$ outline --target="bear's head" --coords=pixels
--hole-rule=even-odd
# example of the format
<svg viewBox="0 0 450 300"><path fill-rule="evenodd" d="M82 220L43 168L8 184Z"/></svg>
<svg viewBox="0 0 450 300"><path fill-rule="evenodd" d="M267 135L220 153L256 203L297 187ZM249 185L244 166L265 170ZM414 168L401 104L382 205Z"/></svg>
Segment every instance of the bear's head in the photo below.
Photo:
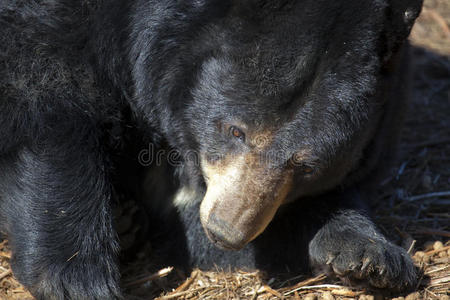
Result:
<svg viewBox="0 0 450 300"><path fill-rule="evenodd" d="M374 137L385 108L388 82L385 65L395 58L395 53L406 38L412 24L420 9L421 1L270 1L253 0L230 4L219 11L201 0L196 13L166 14L165 18L179 18L171 26L159 26L155 20L152 28L136 26L137 39L151 33L151 43L135 54L137 61L134 76L138 101L152 101L153 105L136 103L155 127L161 128L165 139L183 154L195 152L200 158L199 163L185 163L206 187L200 210L202 224L209 238L219 246L228 249L239 249L259 235L271 221L280 206L284 203L323 192L358 177L365 160L365 152Z"/></svg>

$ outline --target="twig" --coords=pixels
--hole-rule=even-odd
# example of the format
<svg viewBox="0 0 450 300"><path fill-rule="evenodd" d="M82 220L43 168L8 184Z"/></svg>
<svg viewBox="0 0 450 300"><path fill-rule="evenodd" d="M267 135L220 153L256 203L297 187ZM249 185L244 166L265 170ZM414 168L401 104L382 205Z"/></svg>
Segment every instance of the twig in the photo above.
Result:
<svg viewBox="0 0 450 300"><path fill-rule="evenodd" d="M78 255L79 253L79 251L76 252L70 257L65 261L68 262Z"/></svg>
<svg viewBox="0 0 450 300"><path fill-rule="evenodd" d="M450 38L450 30L445 19L438 13L434 10L432 9L423 8L423 14L427 14L436 21L437 24L439 25L446 36L448 38Z"/></svg>
<svg viewBox="0 0 450 300"><path fill-rule="evenodd" d="M149 281L155 280L155 279L164 277L168 275L173 269L173 267L169 267L162 269L155 273L137 280L125 283L123 286L127 288L145 283Z"/></svg>
<svg viewBox="0 0 450 300"><path fill-rule="evenodd" d="M441 192L436 192L424 194L408 197L406 200L411 202L424 199L436 197L441 197L450 196L450 191L443 191Z"/></svg>
<svg viewBox="0 0 450 300"><path fill-rule="evenodd" d="M321 274L317 276L316 277L305 280L298 283L294 285L291 289L295 289L299 287L307 286L317 282L319 282L323 280L327 277L325 274Z"/></svg>
<svg viewBox="0 0 450 300"><path fill-rule="evenodd" d="M253 291L253 293L251 299L252 300L253 300L257 299L258 295L258 292L260 288L259 284Z"/></svg>
<svg viewBox="0 0 450 300"><path fill-rule="evenodd" d="M223 286L217 285L212 285L210 286L209 286L200 287L193 289L177 293L175 293L159 297L154 300L164 300L177 298L184 295L200 291L205 289L216 288L220 288Z"/></svg>
<svg viewBox="0 0 450 300"><path fill-rule="evenodd" d="M269 293L274 296L278 298L283 299L283 295L278 292L274 290L270 287L266 285L262 287L263 288L257 291L260 292L265 292Z"/></svg>
<svg viewBox="0 0 450 300"><path fill-rule="evenodd" d="M411 243L411 244L407 252L408 254L412 254L411 253L413 250L416 243L416 240L413 240Z"/></svg>
<svg viewBox="0 0 450 300"><path fill-rule="evenodd" d="M430 280L430 287L433 286L445 283L449 283L450 281L450 276L445 276L447 277L444 277L433 279Z"/></svg>
<svg viewBox="0 0 450 300"><path fill-rule="evenodd" d="M433 259L433 263L436 264L449 264L450 262L450 258L448 257L441 257Z"/></svg>
<svg viewBox="0 0 450 300"><path fill-rule="evenodd" d="M335 289L331 290L331 293L338 296L352 297L356 297L364 293L363 291L353 291L346 289L340 288L342 289Z"/></svg>
<svg viewBox="0 0 450 300"><path fill-rule="evenodd" d="M449 248L450 250L450 246L446 246L444 247L439 249L433 250L426 252L424 253L427 255L433 255L433 254L448 250Z"/></svg>
<svg viewBox="0 0 450 300"><path fill-rule="evenodd" d="M191 285L198 275L198 270L194 270L192 273L190 278L188 279L175 290L175 292L180 292L185 290Z"/></svg>
<svg viewBox="0 0 450 300"><path fill-rule="evenodd" d="M450 268L450 265L446 265L446 266L436 269L429 271L423 273L426 275L427 275L438 272L445 270L449 268Z"/></svg>
<svg viewBox="0 0 450 300"><path fill-rule="evenodd" d="M306 286L299 287L295 289L288 292L284 293L284 296L290 295L291 294L295 292L295 291L313 289L348 289L347 287L343 286L328 284L324 284L320 285Z"/></svg>
<svg viewBox="0 0 450 300"><path fill-rule="evenodd" d="M416 234L435 235L446 237L450 237L450 232L448 231L439 230L435 230L429 229L431 230L425 229L427 230L418 230L417 229Z"/></svg>
<svg viewBox="0 0 450 300"><path fill-rule="evenodd" d="M429 288L425 288L425 291L430 294L437 299L441 299L438 297L439 296L429 290Z"/></svg>
<svg viewBox="0 0 450 300"><path fill-rule="evenodd" d="M12 270L8 270L6 271L1 274L0 275L0 280L1 280L6 277L12 274Z"/></svg>

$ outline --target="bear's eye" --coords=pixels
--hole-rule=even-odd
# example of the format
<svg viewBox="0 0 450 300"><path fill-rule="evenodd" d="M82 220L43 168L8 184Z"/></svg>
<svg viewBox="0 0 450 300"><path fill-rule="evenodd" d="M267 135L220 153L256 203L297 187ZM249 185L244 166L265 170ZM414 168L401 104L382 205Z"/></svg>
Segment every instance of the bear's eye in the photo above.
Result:
<svg viewBox="0 0 450 300"><path fill-rule="evenodd" d="M229 130L229 132L231 136L239 139L243 141L245 140L245 135L242 130L235 126L231 126Z"/></svg>
<svg viewBox="0 0 450 300"><path fill-rule="evenodd" d="M290 160L291 165L296 168L297 171L305 175L312 175L316 171L314 167L304 163L304 157L299 153L297 153L293 155Z"/></svg>
<svg viewBox="0 0 450 300"><path fill-rule="evenodd" d="M310 166L306 165L302 165L300 168L300 169L303 174L310 175L314 173L314 168L313 168Z"/></svg>

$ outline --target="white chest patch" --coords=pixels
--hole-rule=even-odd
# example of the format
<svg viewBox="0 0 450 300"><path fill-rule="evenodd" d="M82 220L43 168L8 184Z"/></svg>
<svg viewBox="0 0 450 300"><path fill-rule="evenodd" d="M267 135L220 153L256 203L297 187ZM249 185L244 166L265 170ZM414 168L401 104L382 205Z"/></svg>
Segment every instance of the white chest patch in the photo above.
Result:
<svg viewBox="0 0 450 300"><path fill-rule="evenodd" d="M174 195L171 202L176 208L181 210L186 207L190 206L201 201L204 195L193 189L187 186L181 186L178 190Z"/></svg>

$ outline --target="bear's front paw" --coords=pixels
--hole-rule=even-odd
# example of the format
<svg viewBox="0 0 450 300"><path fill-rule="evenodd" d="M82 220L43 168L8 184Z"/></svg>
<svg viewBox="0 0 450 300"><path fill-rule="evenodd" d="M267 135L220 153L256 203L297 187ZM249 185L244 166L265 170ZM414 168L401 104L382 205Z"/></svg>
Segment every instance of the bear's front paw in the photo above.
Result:
<svg viewBox="0 0 450 300"><path fill-rule="evenodd" d="M122 299L119 286L119 272L115 263L112 259L99 255L97 259L93 257L88 260L78 257L80 254L74 254L74 256L62 262L54 261L50 264L45 263L45 267L36 260L28 260L28 261L13 259L12 266L15 275L21 283L25 285L36 299L43 300L107 300Z"/></svg>
<svg viewBox="0 0 450 300"><path fill-rule="evenodd" d="M43 274L42 279L29 289L35 298L41 300L109 300L122 299L118 285L117 280L108 275L93 272L89 269L85 270L76 271L53 274Z"/></svg>
<svg viewBox="0 0 450 300"><path fill-rule="evenodd" d="M374 238L363 234L354 233L349 235L344 234L331 239L319 234L310 242L309 252L311 263L314 268L333 273L343 280L351 284L362 285L370 285L371 287L387 289L398 291L408 290L414 286L417 280L417 276L415 268L409 254L403 249L387 241L382 237L378 237Z"/></svg>

